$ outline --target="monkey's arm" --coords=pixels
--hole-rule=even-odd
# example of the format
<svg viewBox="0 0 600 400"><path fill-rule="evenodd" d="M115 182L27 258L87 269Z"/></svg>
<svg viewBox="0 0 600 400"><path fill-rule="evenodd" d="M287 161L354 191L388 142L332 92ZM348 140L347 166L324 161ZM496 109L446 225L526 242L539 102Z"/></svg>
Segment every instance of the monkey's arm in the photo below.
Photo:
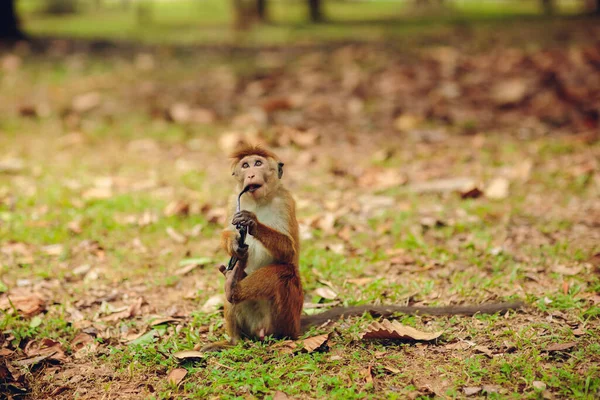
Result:
<svg viewBox="0 0 600 400"><path fill-rule="evenodd" d="M262 243L265 248L269 251L278 263L294 263L296 258L297 251L296 244L290 235L276 230L258 221L254 213L247 211L242 211L235 214L232 221L233 225L246 226L249 234Z"/></svg>
<svg viewBox="0 0 600 400"><path fill-rule="evenodd" d="M238 233L232 229L224 229L221 234L221 246L227 253L230 256L234 255L234 248L233 250L234 243L237 243Z"/></svg>
<svg viewBox="0 0 600 400"><path fill-rule="evenodd" d="M262 243L265 248L269 251L278 262L285 263L293 263L297 252L295 244L293 240L290 236L280 232L259 222L254 236L258 240Z"/></svg>

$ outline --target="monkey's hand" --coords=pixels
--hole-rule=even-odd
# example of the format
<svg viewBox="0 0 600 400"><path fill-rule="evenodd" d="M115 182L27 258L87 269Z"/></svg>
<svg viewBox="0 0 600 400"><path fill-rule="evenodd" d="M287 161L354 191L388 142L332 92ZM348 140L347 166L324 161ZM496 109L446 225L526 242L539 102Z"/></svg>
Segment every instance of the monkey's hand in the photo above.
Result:
<svg viewBox="0 0 600 400"><path fill-rule="evenodd" d="M258 222L256 215L249 211L243 210L238 212L233 216L232 223L234 225L238 228L242 226L246 227L249 234L254 236Z"/></svg>
<svg viewBox="0 0 600 400"><path fill-rule="evenodd" d="M248 256L248 251L249 247L248 245L240 246L237 240L236 240L232 242L232 254L236 256L238 260L243 260L243 261L247 260Z"/></svg>

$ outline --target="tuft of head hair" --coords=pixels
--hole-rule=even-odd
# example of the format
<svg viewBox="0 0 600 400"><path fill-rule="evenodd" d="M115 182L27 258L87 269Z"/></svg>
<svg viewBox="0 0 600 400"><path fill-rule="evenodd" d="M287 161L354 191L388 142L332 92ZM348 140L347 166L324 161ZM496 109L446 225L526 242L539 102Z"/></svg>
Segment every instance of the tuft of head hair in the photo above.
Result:
<svg viewBox="0 0 600 400"><path fill-rule="evenodd" d="M245 145L240 146L234 150L230 157L232 160L232 168L234 168L239 161L248 156L253 155L257 155L266 158L271 158L279 162L279 158L270 150L266 149L259 145L243 144Z"/></svg>

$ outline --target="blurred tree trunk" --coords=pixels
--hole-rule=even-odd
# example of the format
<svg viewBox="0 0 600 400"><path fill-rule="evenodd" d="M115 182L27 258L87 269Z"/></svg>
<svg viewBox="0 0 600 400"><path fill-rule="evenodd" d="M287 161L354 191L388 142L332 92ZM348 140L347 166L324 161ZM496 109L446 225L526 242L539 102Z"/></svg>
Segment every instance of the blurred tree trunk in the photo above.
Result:
<svg viewBox="0 0 600 400"><path fill-rule="evenodd" d="M542 7L544 14L549 15L553 15L554 13L554 0L542 0Z"/></svg>
<svg viewBox="0 0 600 400"><path fill-rule="evenodd" d="M232 10L234 14L234 30L246 30L250 28L252 24L258 21L264 22L268 20L268 13L267 0L232 0Z"/></svg>
<svg viewBox="0 0 600 400"><path fill-rule="evenodd" d="M154 1L152 0L147 0L142 2L142 1L138 2L136 11L138 24L142 25L147 24L151 24L153 19L153 15Z"/></svg>
<svg viewBox="0 0 600 400"><path fill-rule="evenodd" d="M309 12L310 20L313 22L319 22L323 21L322 1L320 0L308 0L309 8Z"/></svg>
<svg viewBox="0 0 600 400"><path fill-rule="evenodd" d="M268 20L268 11L267 0L255 0L257 1L256 6L258 19L263 22L267 22Z"/></svg>
<svg viewBox="0 0 600 400"><path fill-rule="evenodd" d="M16 13L14 0L2 0L0 3L0 39L7 39L11 40L20 39L24 37L24 36L19 27L19 22Z"/></svg>

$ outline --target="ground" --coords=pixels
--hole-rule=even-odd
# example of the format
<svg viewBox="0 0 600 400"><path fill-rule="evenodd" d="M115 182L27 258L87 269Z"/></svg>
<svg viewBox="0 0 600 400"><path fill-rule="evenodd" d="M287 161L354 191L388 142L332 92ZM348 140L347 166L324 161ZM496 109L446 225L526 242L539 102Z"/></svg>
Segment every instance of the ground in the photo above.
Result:
<svg viewBox="0 0 600 400"><path fill-rule="evenodd" d="M408 398L484 396L495 398L597 398L600 392L600 294L600 145L598 140L599 32L592 19L562 21L553 35L528 36L527 47L493 41L482 46L477 36L459 27L440 42L409 48L369 44L354 44L225 51L210 48L98 47L82 42L60 41L16 48L2 53L0 145L0 380L3 396L33 398L346 398ZM398 304L439 305L524 300L525 308L500 314L469 317L397 316L400 322L427 332L444 331L432 342L373 341L361 337L374 318L365 315L313 328L302 339L329 333L327 344L313 353L276 340L242 343L229 351L181 363L172 354L225 338L219 300L223 294L223 279L216 267L228 259L219 246L219 232L227 222L224 210L233 187L226 152L242 140L268 144L285 162L284 182L297 198L302 240L300 266L309 314L333 304ZM175 379L180 367L188 371L183 380Z"/></svg>

